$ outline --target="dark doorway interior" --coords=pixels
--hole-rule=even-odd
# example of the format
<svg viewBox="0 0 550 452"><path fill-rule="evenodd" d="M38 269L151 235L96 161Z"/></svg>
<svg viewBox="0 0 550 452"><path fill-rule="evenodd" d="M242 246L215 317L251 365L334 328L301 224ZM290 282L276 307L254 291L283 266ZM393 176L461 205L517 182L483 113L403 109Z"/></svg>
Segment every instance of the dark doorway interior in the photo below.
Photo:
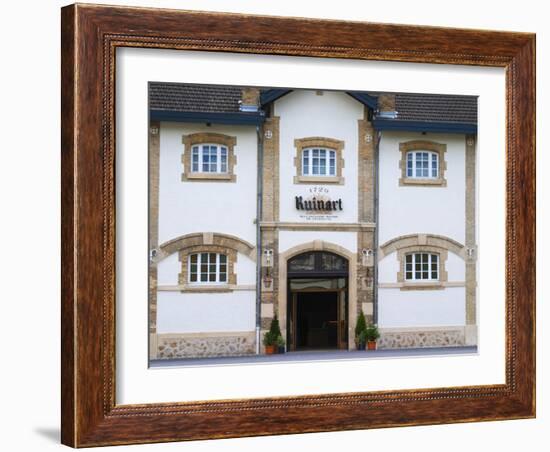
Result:
<svg viewBox="0 0 550 452"><path fill-rule="evenodd" d="M338 348L338 336L337 332L338 322L338 314L337 310L338 292L301 292L297 294L296 319L296 348L301 350L308 349L334 349Z"/></svg>

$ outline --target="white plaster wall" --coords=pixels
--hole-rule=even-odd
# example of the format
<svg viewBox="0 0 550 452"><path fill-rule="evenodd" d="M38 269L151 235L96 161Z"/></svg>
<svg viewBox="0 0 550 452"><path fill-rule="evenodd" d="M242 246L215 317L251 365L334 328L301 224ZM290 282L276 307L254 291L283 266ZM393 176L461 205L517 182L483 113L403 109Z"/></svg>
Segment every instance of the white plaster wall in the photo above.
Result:
<svg viewBox="0 0 550 452"><path fill-rule="evenodd" d="M441 235L454 239L463 245L465 237L465 136L457 134L446 134L403 132L383 132L380 143L379 228L379 243L383 244L387 241L401 235L423 233ZM442 290L402 291L397 288L379 288L378 295L379 323L380 327L462 326L465 322L465 287L455 287ZM399 180L401 176L399 143L412 140L430 140L447 145L445 177L447 181L447 187L425 187L399 186ZM395 252L380 260L378 270L378 283L396 283L399 266ZM465 261L449 251L446 266L449 282L465 282Z"/></svg>
<svg viewBox="0 0 550 452"><path fill-rule="evenodd" d="M160 130L160 173L159 196L159 243L161 244L176 237L193 232L217 232L231 234L254 244L256 235L254 220L256 216L257 146L257 134L254 126L237 126L215 125L208 127L204 124L162 122ZM233 170L237 176L236 182L206 182L188 181L182 182L181 175L183 171L182 156L183 152L182 135L197 132L206 132L219 133L236 136L237 143L234 149L238 161Z"/></svg>
<svg viewBox="0 0 550 452"><path fill-rule="evenodd" d="M448 258L446 264L446 269L448 273L448 282L457 281L465 281L465 261L459 256L449 251L448 254Z"/></svg>
<svg viewBox="0 0 550 452"><path fill-rule="evenodd" d="M388 288L378 287L378 323L380 327L456 326L465 324L465 287L448 287L442 290L407 290L403 291L398 288ZM378 279L380 283L396 283L399 269L399 263L397 259L397 251L383 258L379 263L378 270ZM465 282L465 263L462 258L449 251L446 266L449 282Z"/></svg>
<svg viewBox="0 0 550 452"><path fill-rule="evenodd" d="M405 234L428 233L447 236L464 245L465 237L465 136L458 134L447 134L404 132L392 132L382 132L379 150L380 178L379 189L379 241L380 245L391 239ZM399 186L399 180L401 176L399 143L412 140L429 140L447 144L445 177L447 181L447 187L427 187Z"/></svg>
<svg viewBox="0 0 550 452"><path fill-rule="evenodd" d="M402 291L398 289L379 289L378 324L380 328L399 327L456 326L465 324L465 289L461 287L454 287L441 290L411 291Z"/></svg>
<svg viewBox="0 0 550 452"><path fill-rule="evenodd" d="M178 275L181 271L181 264L179 260L179 256L177 252L173 253L162 260L157 264L157 283L159 286L166 285L178 285Z"/></svg>
<svg viewBox="0 0 550 452"><path fill-rule="evenodd" d="M202 294L198 293L162 292L157 294L157 330L159 334L166 333L197 333L220 332L254 331L255 326L255 291L238 291L217 294L209 293Z"/></svg>
<svg viewBox="0 0 550 452"><path fill-rule="evenodd" d="M279 231L279 252L282 253L295 246L311 242L315 240L320 240L341 246L353 253L357 253L357 236L356 232L338 231Z"/></svg>
<svg viewBox="0 0 550 452"><path fill-rule="evenodd" d="M196 293L173 291L157 291L157 325L158 333L181 333L251 331L255 328L255 289L250 290L238 290L228 293ZM178 253L173 253L158 263L158 285L177 285L181 265L178 259ZM256 277L256 266L254 260L238 252L235 267L238 285L255 285Z"/></svg>
<svg viewBox="0 0 550 452"><path fill-rule="evenodd" d="M289 93L275 102L274 115L280 117L280 221L301 222L316 221L312 219L306 221L302 216L306 213L295 209L295 196L311 197L310 189L316 185L304 184L294 184L296 169L294 162L296 151L294 139L317 136L336 139L344 141L343 157L345 162L342 175L345 179L345 185L328 184L322 185L329 189L328 196L332 199L342 198L344 210L336 212L335 222L356 222L358 217L357 184L358 122L363 116L364 106L343 92L323 91L323 95L318 95L312 90L302 90Z"/></svg>
<svg viewBox="0 0 550 452"><path fill-rule="evenodd" d="M157 271L158 285L178 285L178 275L181 271L181 265L178 254L177 252L166 257L157 264ZM256 280L256 263L246 255L237 252L237 261L234 270L237 276L237 285L248 285L255 284ZM212 294L203 294L207 297L212 297Z"/></svg>
<svg viewBox="0 0 550 452"><path fill-rule="evenodd" d="M256 285L256 262L244 255L238 252L237 257L237 261L234 266L234 270L236 274L237 278L237 285Z"/></svg>

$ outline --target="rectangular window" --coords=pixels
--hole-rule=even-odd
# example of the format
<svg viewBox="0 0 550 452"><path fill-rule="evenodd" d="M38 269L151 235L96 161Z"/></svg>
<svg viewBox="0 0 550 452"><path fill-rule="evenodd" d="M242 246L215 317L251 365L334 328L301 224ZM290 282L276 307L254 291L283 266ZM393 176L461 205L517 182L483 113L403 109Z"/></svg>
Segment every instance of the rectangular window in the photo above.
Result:
<svg viewBox="0 0 550 452"><path fill-rule="evenodd" d="M322 149L304 149L302 152L302 175L306 176L310 175L317 176L336 176L336 152L332 150Z"/></svg>
<svg viewBox="0 0 550 452"><path fill-rule="evenodd" d="M315 175L319 175L319 151L318 149L314 149L313 151L312 149L312 174Z"/></svg>
<svg viewBox="0 0 550 452"><path fill-rule="evenodd" d="M309 150L307 149L303 151L303 163L302 165L303 175L309 175Z"/></svg>
<svg viewBox="0 0 550 452"><path fill-rule="evenodd" d="M194 146L192 149L192 171L194 172L198 172L199 170L199 148L198 146Z"/></svg>
<svg viewBox="0 0 550 452"><path fill-rule="evenodd" d="M433 154L431 155L432 159L432 175L430 175L434 178L437 178L438 176L438 159L436 154Z"/></svg>
<svg viewBox="0 0 550 452"><path fill-rule="evenodd" d="M423 152L418 152L420 153L416 153L416 177L423 178L428 177L428 154Z"/></svg>
<svg viewBox="0 0 550 452"><path fill-rule="evenodd" d="M330 151L329 154L329 175L331 176L335 176L336 174L336 155L335 151Z"/></svg>
<svg viewBox="0 0 550 452"><path fill-rule="evenodd" d="M437 254L423 253L413 253L405 255L405 280L410 281L435 281L439 280L439 267L438 263L439 257Z"/></svg>
<svg viewBox="0 0 550 452"><path fill-rule="evenodd" d="M189 255L189 283L214 283L227 282L227 257L225 254L211 253L199 253Z"/></svg>
<svg viewBox="0 0 550 452"><path fill-rule="evenodd" d="M222 282L227 282L227 259L226 255L220 254L219 257L219 281Z"/></svg>
<svg viewBox="0 0 550 452"><path fill-rule="evenodd" d="M227 172L227 148L223 147L221 147L220 150L220 154L221 156L220 161L221 165L220 172L225 173Z"/></svg>
<svg viewBox="0 0 550 452"><path fill-rule="evenodd" d="M210 146L210 167L209 172L219 172L218 169L217 159L218 155L217 156L218 147L216 146Z"/></svg>
<svg viewBox="0 0 550 452"><path fill-rule="evenodd" d="M201 145L193 146L192 150L191 169L192 172L214 173L228 173L228 154L227 147L213 144L203 144Z"/></svg>
<svg viewBox="0 0 550 452"><path fill-rule="evenodd" d="M406 173L407 177L414 178L428 179L430 178L437 179L439 175L439 169L438 154L434 152L422 151L412 151L407 153L406 162Z"/></svg>

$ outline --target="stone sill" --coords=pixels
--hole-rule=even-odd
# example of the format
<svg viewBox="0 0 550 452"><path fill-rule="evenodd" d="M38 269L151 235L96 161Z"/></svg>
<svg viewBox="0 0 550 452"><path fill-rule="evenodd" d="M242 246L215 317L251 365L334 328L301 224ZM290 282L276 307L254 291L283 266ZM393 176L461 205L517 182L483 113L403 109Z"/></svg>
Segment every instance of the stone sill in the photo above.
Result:
<svg viewBox="0 0 550 452"><path fill-rule="evenodd" d="M400 290L404 291L411 290L441 290L445 289L445 285L440 282L430 283L426 283L423 282L419 283L403 283L400 288Z"/></svg>
<svg viewBox="0 0 550 452"><path fill-rule="evenodd" d="M308 184L337 184L344 185L344 178L337 176L295 176L294 179L295 184L303 183Z"/></svg>
<svg viewBox="0 0 550 452"><path fill-rule="evenodd" d="M233 181L234 177L233 175L228 173L224 174L212 173L192 173L188 173L182 174L182 180L185 181Z"/></svg>
<svg viewBox="0 0 550 452"><path fill-rule="evenodd" d="M434 179L412 178L399 178L399 186L425 186L446 187L447 183L445 179Z"/></svg>

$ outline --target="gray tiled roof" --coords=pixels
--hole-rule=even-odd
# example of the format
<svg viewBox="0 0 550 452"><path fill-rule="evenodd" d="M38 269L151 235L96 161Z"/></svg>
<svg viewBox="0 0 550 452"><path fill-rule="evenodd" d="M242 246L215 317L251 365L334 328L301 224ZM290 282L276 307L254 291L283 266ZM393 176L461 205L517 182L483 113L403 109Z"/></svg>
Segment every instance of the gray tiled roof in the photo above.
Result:
<svg viewBox="0 0 550 452"><path fill-rule="evenodd" d="M239 109L241 96L241 86L198 85L156 82L151 82L149 86L149 104L151 110L206 113L242 113ZM428 94L396 93L396 109L399 115L391 121L413 121L434 123L477 124L477 98L473 96ZM375 97L381 93L371 93Z"/></svg>
<svg viewBox="0 0 550 452"><path fill-rule="evenodd" d="M184 84L150 82L149 87L149 108L152 110L158 110L188 112L221 113L239 113L239 101L241 98L241 88L233 86L197 85Z"/></svg>
<svg viewBox="0 0 550 452"><path fill-rule="evenodd" d="M473 96L451 95L398 93L396 96L396 110L398 113L396 120L455 123L464 124L477 124L477 97Z"/></svg>

